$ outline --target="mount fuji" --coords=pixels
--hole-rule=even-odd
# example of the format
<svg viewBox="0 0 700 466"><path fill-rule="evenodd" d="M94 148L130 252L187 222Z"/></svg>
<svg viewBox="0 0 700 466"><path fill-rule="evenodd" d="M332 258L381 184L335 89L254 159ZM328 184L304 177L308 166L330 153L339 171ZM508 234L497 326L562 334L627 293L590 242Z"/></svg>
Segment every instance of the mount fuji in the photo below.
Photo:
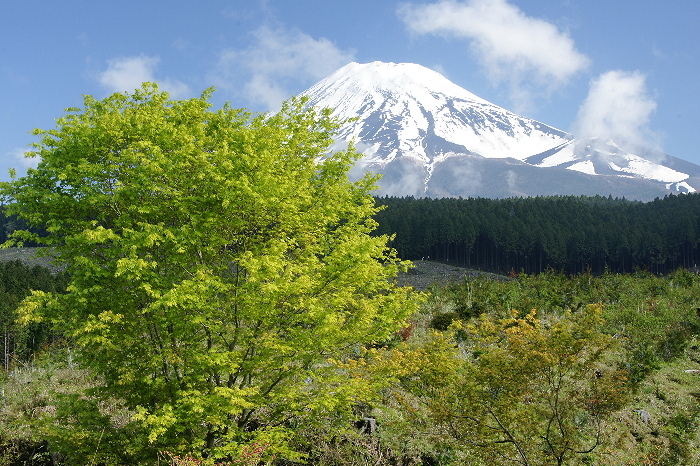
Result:
<svg viewBox="0 0 700 466"><path fill-rule="evenodd" d="M352 141L363 155L350 175L358 177L366 171L381 173L378 195L428 197L503 197L549 195L601 195L646 200L671 193L694 192L700 188L700 166L642 147L622 147L612 140L577 138L566 132L540 122L520 116L476 96L434 71L416 64L375 62L367 64L350 63L300 94L309 98L309 105L331 108L334 116L345 122L337 134L337 144L342 145Z"/></svg>

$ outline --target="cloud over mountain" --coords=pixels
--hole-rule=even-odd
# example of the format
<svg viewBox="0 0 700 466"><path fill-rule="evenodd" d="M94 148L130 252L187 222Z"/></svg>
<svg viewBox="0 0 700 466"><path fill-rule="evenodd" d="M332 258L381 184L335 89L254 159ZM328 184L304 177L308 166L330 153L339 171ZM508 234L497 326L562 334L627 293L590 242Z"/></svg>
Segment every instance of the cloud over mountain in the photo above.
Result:
<svg viewBox="0 0 700 466"><path fill-rule="evenodd" d="M299 31L263 26L253 32L253 43L246 49L227 49L221 53L215 74L218 87L231 92L236 92L238 96L258 105L262 105L269 110L275 109L292 94L292 89L307 86L331 73L335 70L354 59L354 52L340 49L328 39L322 38L316 39Z"/></svg>
<svg viewBox="0 0 700 466"><path fill-rule="evenodd" d="M419 5L403 4L397 12L410 31L417 34L436 34L448 37L467 40L470 48L494 84L506 82L511 86L511 98L518 103L529 99L533 81L543 92L549 92L567 83L572 76L588 67L591 60L576 49L575 43L566 31L559 30L555 25L544 20L527 16L516 6L505 0L469 0L462 2L451 0L443 0L439 2Z"/></svg>
<svg viewBox="0 0 700 466"><path fill-rule="evenodd" d="M599 137L605 139L612 139L623 145L639 145L648 146L657 150L661 150L661 136L650 129L650 119L657 106L655 99L646 88L646 76L639 72L628 72L615 70L604 73L596 79L591 81L589 93L579 110L576 121L573 126L573 131L577 136L586 137Z"/></svg>

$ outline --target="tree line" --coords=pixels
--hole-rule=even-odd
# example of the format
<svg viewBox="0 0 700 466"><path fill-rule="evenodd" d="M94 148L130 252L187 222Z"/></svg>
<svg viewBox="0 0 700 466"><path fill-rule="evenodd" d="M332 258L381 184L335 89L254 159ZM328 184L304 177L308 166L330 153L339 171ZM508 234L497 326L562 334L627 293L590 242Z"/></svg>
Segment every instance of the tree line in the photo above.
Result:
<svg viewBox="0 0 700 466"><path fill-rule="evenodd" d="M603 196L563 196L497 199L473 198L378 198L377 203L386 207L374 217L379 224L376 234L395 234L392 245L403 259L412 260L430 259L505 273L511 272L540 273L550 268L571 274L589 270L597 274L607 271L623 273L644 269L656 273L667 273L679 267L693 267L700 263L700 194L669 195L647 203Z"/></svg>

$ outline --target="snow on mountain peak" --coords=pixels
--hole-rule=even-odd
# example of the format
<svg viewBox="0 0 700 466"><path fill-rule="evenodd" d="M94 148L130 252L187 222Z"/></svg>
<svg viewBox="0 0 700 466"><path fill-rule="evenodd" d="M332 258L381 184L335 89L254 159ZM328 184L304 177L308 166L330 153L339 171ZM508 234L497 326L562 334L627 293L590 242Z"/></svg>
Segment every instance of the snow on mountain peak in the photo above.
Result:
<svg viewBox="0 0 700 466"><path fill-rule="evenodd" d="M372 62L367 64L350 63L301 94L309 97L311 105L332 108L336 117L345 120L352 118L359 119L344 125L339 134L342 139L352 139L371 149L372 155L366 162L383 164L402 156L409 157L428 163L449 153L467 153L493 158L512 157L522 159L549 149L571 138L566 133L538 122L521 117L474 95L434 71L417 64Z"/></svg>
<svg viewBox="0 0 700 466"><path fill-rule="evenodd" d="M310 105L333 109L333 115L344 122L338 132L339 144L351 140L364 155L355 168L359 172L368 170L384 174L380 184L381 194L425 196L484 196L558 194L595 192L606 195L618 191L630 198L641 196L626 194L632 180L640 180L634 189L649 190L653 183L671 183L673 187L661 186L662 193L672 189L689 192L695 189L686 181L700 178L700 167L677 159L669 165L627 152L611 141L576 139L570 134L534 120L523 117L489 102L456 85L435 71L416 64L375 62L363 64L353 62L346 65L301 94L308 97ZM616 191L610 186L614 177L624 186Z"/></svg>
<svg viewBox="0 0 700 466"><path fill-rule="evenodd" d="M320 82L304 93L311 96L326 93L331 89L339 101L351 102L345 99L352 95L365 97L369 94L381 101L383 96L399 93L409 94L418 100L430 100L431 96L436 99L439 94L447 95L484 104L489 103L448 80L440 74L428 68L413 63L389 63L376 61L371 63L363 64L353 62L344 66L331 75ZM357 106L359 102L356 99L353 103Z"/></svg>

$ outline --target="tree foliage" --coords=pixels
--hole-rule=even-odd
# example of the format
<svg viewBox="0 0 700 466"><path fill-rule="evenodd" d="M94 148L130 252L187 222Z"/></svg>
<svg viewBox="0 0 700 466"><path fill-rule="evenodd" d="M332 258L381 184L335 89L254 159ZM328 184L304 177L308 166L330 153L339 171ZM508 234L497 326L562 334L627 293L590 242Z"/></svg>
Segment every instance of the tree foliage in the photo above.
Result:
<svg viewBox="0 0 700 466"><path fill-rule="evenodd" d="M483 318L471 329L475 336L474 361L466 367L461 386L452 396L462 398L455 411L442 410L438 416L449 423L455 435L468 441L473 437L475 445L490 450L493 457L504 463L563 465L581 461L575 457L592 452L602 443L604 434L601 424L603 416L623 406L626 384L625 374L604 366L604 357L608 356L616 341L601 332L601 308L591 306L578 314L569 314L547 325L532 312L522 318L514 317L496 322Z"/></svg>
<svg viewBox="0 0 700 466"><path fill-rule="evenodd" d="M47 323L36 323L26 326L22 326L17 323L16 308L23 299L30 294L31 290L41 290L49 292L61 292L66 289L67 277L65 273L51 274L48 268L37 265L29 267L18 260L0 262L0 348L2 348L2 359L0 363L3 369L10 370L17 363L27 362L35 353L39 351L56 337Z"/></svg>
<svg viewBox="0 0 700 466"><path fill-rule="evenodd" d="M291 100L276 115L254 115L228 106L212 111L207 90L200 98L175 101L149 84L131 94L115 94L101 101L85 96L84 109L70 109L53 130L35 130L40 139L34 153L41 159L37 168L1 187L10 213L27 221L31 227L46 227L46 237L27 231L14 233L14 239L36 241L53 248L58 260L65 263L71 278L67 294L36 292L19 309L23 322L50 321L81 348L81 362L104 379L92 396L117 398L132 415L128 432L139 432L152 455L163 445L174 454L197 451L204 456L224 457L236 454L241 444L255 440L275 447L269 451L295 457L284 445L290 431L298 423L313 422L314 413L345 410L350 396L341 388L328 389L336 374L326 361L358 346L388 337L415 308L405 291L390 281L403 265L387 246L388 236L370 236L376 225L372 217L378 210L370 193L376 179L369 176L351 184L346 175L357 154L351 149L328 154L337 125L328 112L305 107L303 100Z"/></svg>
<svg viewBox="0 0 700 466"><path fill-rule="evenodd" d="M610 365L617 345L616 340L602 332L602 308L592 305L577 313L566 313L559 317L540 318L534 310L521 318L516 310L511 317L499 319L484 315L462 329L462 339L466 335L466 342L457 347L444 335L434 334L428 343L412 348L408 345L391 350L372 352L373 370L392 376L386 387L392 397L401 401L405 415L414 416L416 426L430 425L431 435L484 464L556 465L577 464L609 438L603 423L604 417L624 406L629 390L625 371Z"/></svg>
<svg viewBox="0 0 700 466"><path fill-rule="evenodd" d="M617 336L625 350L619 357L619 362L628 371L631 384L639 383L652 371L682 354L688 342L698 331L698 275L680 269L664 277L641 271L634 274L617 274L607 273L597 276L587 273L574 276L569 276L551 271L536 275L521 274L514 280L496 281L480 277L447 286L439 293L450 303L449 312L435 313L431 323L434 328L447 328L453 320L466 320L483 314L507 318L512 308L538 309L559 315L569 309L579 311L589 304L602 304L605 321L603 332Z"/></svg>

